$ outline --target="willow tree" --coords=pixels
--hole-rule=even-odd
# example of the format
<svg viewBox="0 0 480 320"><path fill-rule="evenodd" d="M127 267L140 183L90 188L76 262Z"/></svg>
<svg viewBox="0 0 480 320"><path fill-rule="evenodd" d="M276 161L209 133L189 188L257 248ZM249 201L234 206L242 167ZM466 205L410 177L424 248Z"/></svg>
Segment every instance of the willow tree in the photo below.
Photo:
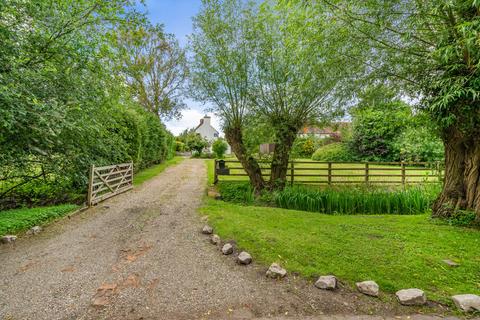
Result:
<svg viewBox="0 0 480 320"><path fill-rule="evenodd" d="M254 81L250 96L254 111L267 120L274 133L275 139L275 148L271 165L270 186L274 188L283 188L285 184L290 153L293 144L301 128L310 123L328 122L340 114L342 104L339 100L346 95L343 80L357 68L356 64L345 65L345 56L338 54L340 50L356 50L355 46L348 49L348 44L344 43L345 37L345 29L332 29L329 19L329 12L325 10L315 10L310 6L298 1L266 1L260 5L255 22L255 44L254 49L255 63Z"/></svg>
<svg viewBox="0 0 480 320"><path fill-rule="evenodd" d="M438 126L445 148L445 177L443 190L433 206L433 217L449 217L458 210L471 210L476 212L477 220L480 221L480 76L479 68L480 62L479 36L480 32L480 2L473 0L452 1L376 0L359 2L322 0L321 3L331 8L333 20L351 29L352 40L370 54L366 56L354 58L363 60L370 68L372 79L387 79L392 84L399 84L406 94L418 99L419 103L418 107L426 111L434 123Z"/></svg>
<svg viewBox="0 0 480 320"><path fill-rule="evenodd" d="M252 14L252 4L236 0L202 0L203 6L200 12L194 19L194 32L191 37L191 49L194 55L190 64L192 89L193 94L196 99L210 104L215 112L221 117L226 139L248 175L252 186L257 190L264 189L265 183L259 165L253 156L246 147L243 136L244 125L250 112L249 93L252 83L251 74L253 70L253 57L251 53L252 35L252 28L250 22Z"/></svg>
<svg viewBox="0 0 480 320"><path fill-rule="evenodd" d="M240 0L204 1L204 9L196 19L197 32L193 36L193 50L195 54L194 80L201 93L205 94L202 98L213 103L215 109L225 121L226 138L247 172L254 187L258 189L266 187L282 189L285 185L290 151L300 129L310 123L327 121L337 115L340 108L338 89L348 73L356 68L352 65L347 67L344 63L344 56L337 54L340 44L345 37L344 29L333 30L328 20L328 11L321 12L298 1L270 1L246 3ZM275 137L275 149L271 166L270 182L264 182L257 164L249 154L247 163L244 154L246 150L241 136L246 114L266 122Z"/></svg>

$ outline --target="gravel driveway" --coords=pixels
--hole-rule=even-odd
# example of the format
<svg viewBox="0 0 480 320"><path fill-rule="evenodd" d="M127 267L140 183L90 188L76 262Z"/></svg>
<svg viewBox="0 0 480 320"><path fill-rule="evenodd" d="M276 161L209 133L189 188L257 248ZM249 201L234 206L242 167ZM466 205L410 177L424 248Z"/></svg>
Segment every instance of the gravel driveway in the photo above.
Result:
<svg viewBox="0 0 480 320"><path fill-rule="evenodd" d="M185 160L130 192L120 195L82 213L50 225L40 235L20 238L15 245L0 245L0 318L7 319L246 319L282 316L288 319L316 316L308 319L330 319L332 315L376 314L375 319L414 312L414 309L398 307L396 303L385 303L345 290L326 292L316 289L309 283L292 275L281 281L265 279L265 267L256 265L242 266L236 264L231 256L224 256L199 232L203 224L197 214L206 186L206 166L203 160ZM358 319L347 316L336 316L335 319Z"/></svg>

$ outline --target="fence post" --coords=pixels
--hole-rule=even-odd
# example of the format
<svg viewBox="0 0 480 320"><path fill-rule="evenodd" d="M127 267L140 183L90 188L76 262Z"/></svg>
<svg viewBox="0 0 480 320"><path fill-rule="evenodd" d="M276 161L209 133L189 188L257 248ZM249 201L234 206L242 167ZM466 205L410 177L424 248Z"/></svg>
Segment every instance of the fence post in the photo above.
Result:
<svg viewBox="0 0 480 320"><path fill-rule="evenodd" d="M401 164L401 168L402 180L402 185L405 186L406 180L406 175L405 164L402 160Z"/></svg>
<svg viewBox="0 0 480 320"><path fill-rule="evenodd" d="M294 160L291 160L291 186L293 186L294 182Z"/></svg>
<svg viewBox="0 0 480 320"><path fill-rule="evenodd" d="M438 160L436 163L437 174L438 178L438 179L439 184L442 180L442 173L440 163Z"/></svg>
<svg viewBox="0 0 480 320"><path fill-rule="evenodd" d="M332 181L332 163L330 162L328 162L328 185L331 185Z"/></svg>
<svg viewBox="0 0 480 320"><path fill-rule="evenodd" d="M95 168L94 164L92 164L90 169L89 178L88 192L87 199L87 206L90 207L92 206L93 187L94 173Z"/></svg>
<svg viewBox="0 0 480 320"><path fill-rule="evenodd" d="M369 164L367 161L365 164L365 184L368 185L369 181Z"/></svg>
<svg viewBox="0 0 480 320"><path fill-rule="evenodd" d="M214 184L215 186L218 182L217 166L217 159L215 159L214 162Z"/></svg>

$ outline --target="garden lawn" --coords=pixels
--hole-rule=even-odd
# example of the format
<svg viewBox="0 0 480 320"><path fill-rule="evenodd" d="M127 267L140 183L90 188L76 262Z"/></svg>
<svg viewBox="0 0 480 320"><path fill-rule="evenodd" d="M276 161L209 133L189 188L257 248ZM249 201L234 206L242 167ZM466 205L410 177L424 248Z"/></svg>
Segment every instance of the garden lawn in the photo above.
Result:
<svg viewBox="0 0 480 320"><path fill-rule="evenodd" d="M79 207L77 205L67 204L65 205L51 206L47 207L27 208L17 209L0 212L0 236L8 234L16 234L37 225L41 225L66 215Z"/></svg>
<svg viewBox="0 0 480 320"><path fill-rule="evenodd" d="M146 181L146 180L150 179L164 171L169 166L178 164L184 160L184 158L179 156L177 156L167 160L157 165L155 165L141 171L134 175L133 184L136 185L140 185Z"/></svg>
<svg viewBox="0 0 480 320"><path fill-rule="evenodd" d="M278 262L290 272L297 272L306 277L313 279L320 275L334 274L341 280L353 287L356 281L375 280L380 286L381 290L392 293L400 289L415 287L425 290L429 299L451 304L450 295L467 293L480 294L480 231L443 225L430 220L428 215L404 216L394 215L356 216L327 215L291 210L237 205L209 199L201 210L202 214L207 215L217 234L224 239L234 239L240 248L247 250L256 261L267 266L273 262ZM460 264L458 268L450 267L441 261L445 259L450 259Z"/></svg>

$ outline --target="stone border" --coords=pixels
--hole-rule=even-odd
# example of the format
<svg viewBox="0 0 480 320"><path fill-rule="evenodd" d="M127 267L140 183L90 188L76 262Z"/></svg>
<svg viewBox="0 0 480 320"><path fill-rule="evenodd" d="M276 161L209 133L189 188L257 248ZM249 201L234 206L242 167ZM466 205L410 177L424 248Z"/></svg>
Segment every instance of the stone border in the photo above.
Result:
<svg viewBox="0 0 480 320"><path fill-rule="evenodd" d="M408 306L423 306L427 304L428 300L424 291L416 288L398 290L395 294L397 300L401 305ZM465 312L480 311L480 296L472 294L463 294L450 297L459 310ZM231 242L222 242L220 237L214 233L214 229L207 224L200 230L203 235L209 235L209 242L219 247L223 255L231 255L236 252L236 246ZM367 280L356 283L356 287L359 292L367 296L374 298L378 298L380 291L379 285L374 280ZM319 277L314 286L323 290L337 290L339 280L333 275L326 275ZM273 262L264 275L269 278L278 280L283 278L287 275L287 271L278 264ZM234 256L237 263L243 265L249 265L252 261L252 257L248 252L243 251ZM201 221L208 222L208 216L205 216Z"/></svg>

